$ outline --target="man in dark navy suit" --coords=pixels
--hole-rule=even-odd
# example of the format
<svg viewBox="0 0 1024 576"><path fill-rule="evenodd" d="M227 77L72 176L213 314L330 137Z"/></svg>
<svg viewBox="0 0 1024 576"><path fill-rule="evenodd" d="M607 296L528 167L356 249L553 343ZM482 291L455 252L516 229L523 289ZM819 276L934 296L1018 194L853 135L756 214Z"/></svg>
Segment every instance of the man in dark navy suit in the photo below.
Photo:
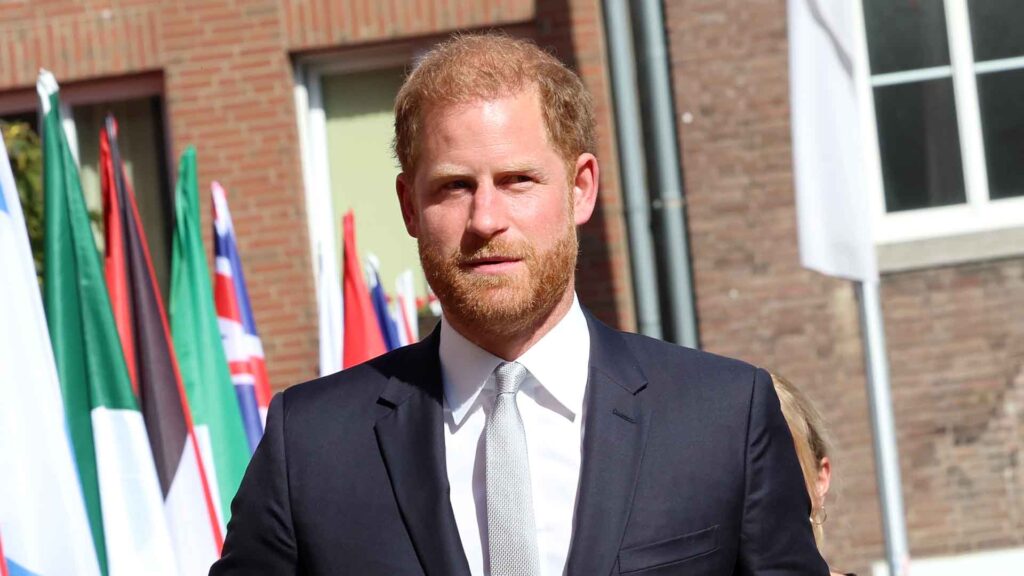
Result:
<svg viewBox="0 0 1024 576"><path fill-rule="evenodd" d="M408 77L397 98L395 150L402 167L396 186L407 231L417 239L424 272L444 308L440 327L424 340L331 376L291 388L272 401L265 434L234 501L223 555L210 574L409 575L702 575L825 576L829 572L816 549L809 520L810 506L794 448L768 373L744 363L613 330L593 318L575 298L576 228L590 220L599 183L591 100L577 75L531 43L499 35L456 36L427 53Z"/></svg>

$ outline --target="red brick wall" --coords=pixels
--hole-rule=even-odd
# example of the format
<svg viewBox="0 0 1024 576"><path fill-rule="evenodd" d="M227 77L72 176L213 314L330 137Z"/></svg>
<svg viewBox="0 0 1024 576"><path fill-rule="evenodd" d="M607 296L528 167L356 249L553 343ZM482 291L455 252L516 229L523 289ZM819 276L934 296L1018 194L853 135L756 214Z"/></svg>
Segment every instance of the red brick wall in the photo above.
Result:
<svg viewBox="0 0 1024 576"><path fill-rule="evenodd" d="M1024 434L1024 259L1009 259L889 276L884 284L885 308L897 419L900 428L911 548L920 555L943 555L980 549L1024 546L1024 479L1020 460Z"/></svg>
<svg viewBox="0 0 1024 576"><path fill-rule="evenodd" d="M597 153L600 163L600 177L599 205L591 221L581 229L580 240L581 255L577 272L577 291L581 300L603 321L623 329L634 330L636 325L628 247L614 136L614 127L601 6L600 0L538 0L536 41L541 46L551 50L579 72L594 98L597 121L598 149Z"/></svg>
<svg viewBox="0 0 1024 576"><path fill-rule="evenodd" d="M157 68L161 65L161 37L157 2L121 2L116 10L109 9L111 3L41 0L33 2L0 2L0 28L3 32L0 42L0 89L34 84L39 67L48 67L59 78L68 80L120 74Z"/></svg>
<svg viewBox="0 0 1024 576"><path fill-rule="evenodd" d="M701 340L708 350L745 358L777 371L808 390L822 409L835 435L834 482L828 509L825 555L837 569L867 574L869 564L884 555L856 302L850 284L803 270L799 264L791 160L785 0L667 0L666 9L677 112L693 115L691 123L679 123L688 203ZM1024 484L1019 469L1019 448L1024 438L1020 408L1024 395L1024 260L1008 260L885 276L882 286L911 550L918 557L1024 544Z"/></svg>
<svg viewBox="0 0 1024 576"><path fill-rule="evenodd" d="M283 0L281 27L291 50L313 49L400 37L435 34L451 30L490 27L531 20L535 13L535 3L531 0L505 0L497 2L474 0L348 0L339 2L335 0Z"/></svg>
<svg viewBox="0 0 1024 576"><path fill-rule="evenodd" d="M443 33L459 28L487 28L513 24L527 28L568 63L578 63L597 98L605 175L601 208L595 222L583 230L580 295L603 318L619 326L632 327L632 304L611 136L598 0L505 0L501 2L429 0L411 2L364 0L250 0L243 2L220 0L122 0L113 4L96 0L40 0L32 2L0 2L0 93L32 87L39 67L49 67L61 83L151 71L163 71L171 151L176 159L188 144L197 146L200 186L204 191L215 178L228 189L256 319L263 338L272 383L277 389L316 376L317 344L315 295L312 281L292 83L291 55L313 51L325 51Z"/></svg>

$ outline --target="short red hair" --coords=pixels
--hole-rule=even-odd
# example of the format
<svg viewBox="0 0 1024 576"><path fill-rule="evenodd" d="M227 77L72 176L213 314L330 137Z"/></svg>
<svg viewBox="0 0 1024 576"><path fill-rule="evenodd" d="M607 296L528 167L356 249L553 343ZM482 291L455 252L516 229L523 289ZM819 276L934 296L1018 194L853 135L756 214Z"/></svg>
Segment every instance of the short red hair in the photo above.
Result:
<svg viewBox="0 0 1024 576"><path fill-rule="evenodd" d="M425 115L433 108L504 97L532 88L538 91L548 139L570 167L581 153L596 152L596 142L592 99L579 76L556 58L528 40L514 38L501 33L455 35L433 48L420 59L404 82L396 98L394 151L403 171L409 173L414 172L418 159L418 147Z"/></svg>

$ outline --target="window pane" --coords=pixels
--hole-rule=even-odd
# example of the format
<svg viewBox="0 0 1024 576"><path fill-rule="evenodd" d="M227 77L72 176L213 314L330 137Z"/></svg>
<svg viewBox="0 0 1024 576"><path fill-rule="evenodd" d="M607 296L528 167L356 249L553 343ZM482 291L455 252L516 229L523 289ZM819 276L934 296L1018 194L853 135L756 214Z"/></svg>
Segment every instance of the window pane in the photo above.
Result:
<svg viewBox="0 0 1024 576"><path fill-rule="evenodd" d="M894 85L875 88L876 112L885 190L886 207L888 212L964 203L966 199L952 83L949 78L928 81Z"/></svg>
<svg viewBox="0 0 1024 576"><path fill-rule="evenodd" d="M968 2L975 60L982 61L1020 56L1024 55L1024 36L1021 32L1024 28L1024 4L1019 0L972 0Z"/></svg>
<svg viewBox="0 0 1024 576"><path fill-rule="evenodd" d="M339 239L341 216L351 208L354 212L360 260L365 263L368 253L379 257L381 278L385 291L392 292L397 276L406 269L413 269L417 296L426 296L426 278L421 274L416 241L407 234L395 192L395 178L400 170L391 152L394 119L393 102L403 79L404 71L401 67L327 76L322 79L323 98L327 132L327 151L330 168L330 177Z"/></svg>
<svg viewBox="0 0 1024 576"><path fill-rule="evenodd" d="M949 55L945 16L942 0L863 0L872 74L877 74L949 65Z"/></svg>
<svg viewBox="0 0 1024 576"><path fill-rule="evenodd" d="M1020 169L1024 161L1024 108L1021 104L1024 99L1024 69L978 75L978 91L981 113L988 172L990 197L994 199L1024 195L1024 170Z"/></svg>
<svg viewBox="0 0 1024 576"><path fill-rule="evenodd" d="M99 138L108 112L113 114L118 123L118 141L126 173L133 188L158 283L165 301L168 295L171 248L172 201L169 191L160 99L153 97L102 104L74 107L73 113L77 130L83 192L91 208L102 214L102 205L99 162Z"/></svg>

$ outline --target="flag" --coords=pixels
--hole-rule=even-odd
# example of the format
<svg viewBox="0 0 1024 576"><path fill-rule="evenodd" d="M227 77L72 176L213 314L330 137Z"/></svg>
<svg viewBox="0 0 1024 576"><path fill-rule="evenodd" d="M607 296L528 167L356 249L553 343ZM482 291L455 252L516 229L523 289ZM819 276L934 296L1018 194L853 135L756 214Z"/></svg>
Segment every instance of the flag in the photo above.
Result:
<svg viewBox="0 0 1024 576"><path fill-rule="evenodd" d="M372 254L367 254L366 275L369 282L370 295L379 329L383 337L385 346L388 351L396 349L402 345L398 332L398 327L392 315L387 296L381 283L379 271L380 265L379 260Z"/></svg>
<svg viewBox="0 0 1024 576"><path fill-rule="evenodd" d="M344 340L343 313L342 291L338 280L339 276L333 238L316 240L318 313L319 359L319 374L322 376L334 373L342 369Z"/></svg>
<svg viewBox="0 0 1024 576"><path fill-rule="evenodd" d="M428 285L427 290L426 306L435 317L440 317L442 314L442 310L440 302L433 290Z"/></svg>
<svg viewBox="0 0 1024 576"><path fill-rule="evenodd" d="M302 151L302 165L310 243L317 301L319 357L318 368L319 375L323 376L337 372L342 369L343 346L343 314L338 255L336 246L337 238L332 197L326 157L327 147L327 136L323 123L311 122L311 109L307 91L302 86L296 89L296 105L298 113L298 136Z"/></svg>
<svg viewBox="0 0 1024 576"><path fill-rule="evenodd" d="M218 557L223 538L195 434L168 328L166 315L133 191L124 171L117 139L117 126L113 116L108 115L100 137L100 171L104 207L107 255L105 263L107 282L119 334L133 386L137 392L155 461L166 513L179 567L183 574L204 574Z"/></svg>
<svg viewBox="0 0 1024 576"><path fill-rule="evenodd" d="M7 565L6 558L4 555L2 541L2 532L0 532L0 576L9 576L9 573Z"/></svg>
<svg viewBox="0 0 1024 576"><path fill-rule="evenodd" d="M198 186L194 148L190 147L182 154L175 194L175 226L173 234L170 303L171 332L205 467L209 473L217 510L222 526L226 526L230 513L230 503L240 483L250 456L249 447L223 347L221 341L206 255L201 235Z"/></svg>
<svg viewBox="0 0 1024 576"><path fill-rule="evenodd" d="M38 82L43 114L43 176L45 196L45 302L52 347L62 391L67 424L102 574L173 574L177 572L159 482L142 414L132 390L76 167L61 126L57 83L50 72L42 71Z"/></svg>
<svg viewBox="0 0 1024 576"><path fill-rule="evenodd" d="M225 191L219 183L213 182L211 188L214 219L215 267L215 301L221 338L241 412L242 418L249 444L250 452L254 452L262 434L271 395L262 346L253 315Z"/></svg>
<svg viewBox="0 0 1024 576"><path fill-rule="evenodd" d="M343 218L343 260L344 341L343 352L343 366L347 368L364 362L386 352L385 342L378 324L369 292L363 277L363 269L360 265L356 244L354 218L353 212L349 210Z"/></svg>
<svg viewBox="0 0 1024 576"><path fill-rule="evenodd" d="M416 297L413 282L413 271L405 270L396 277L395 303L396 319L399 330L399 336L403 345L414 343L419 340L418 330Z"/></svg>
<svg viewBox="0 0 1024 576"><path fill-rule="evenodd" d="M878 280L866 181L866 169L860 125L862 115L855 78L859 74L867 75L866 64L855 49L857 3L789 0L789 25L791 119L800 253L803 266L828 275L863 281Z"/></svg>
<svg viewBox="0 0 1024 576"><path fill-rule="evenodd" d="M0 495L0 534L5 539L0 549L0 575L25 573L46 576L69 574L94 576L99 574L99 565L69 440L60 388L25 222L5 146L0 145L0 274L4 279L0 305Z"/></svg>

